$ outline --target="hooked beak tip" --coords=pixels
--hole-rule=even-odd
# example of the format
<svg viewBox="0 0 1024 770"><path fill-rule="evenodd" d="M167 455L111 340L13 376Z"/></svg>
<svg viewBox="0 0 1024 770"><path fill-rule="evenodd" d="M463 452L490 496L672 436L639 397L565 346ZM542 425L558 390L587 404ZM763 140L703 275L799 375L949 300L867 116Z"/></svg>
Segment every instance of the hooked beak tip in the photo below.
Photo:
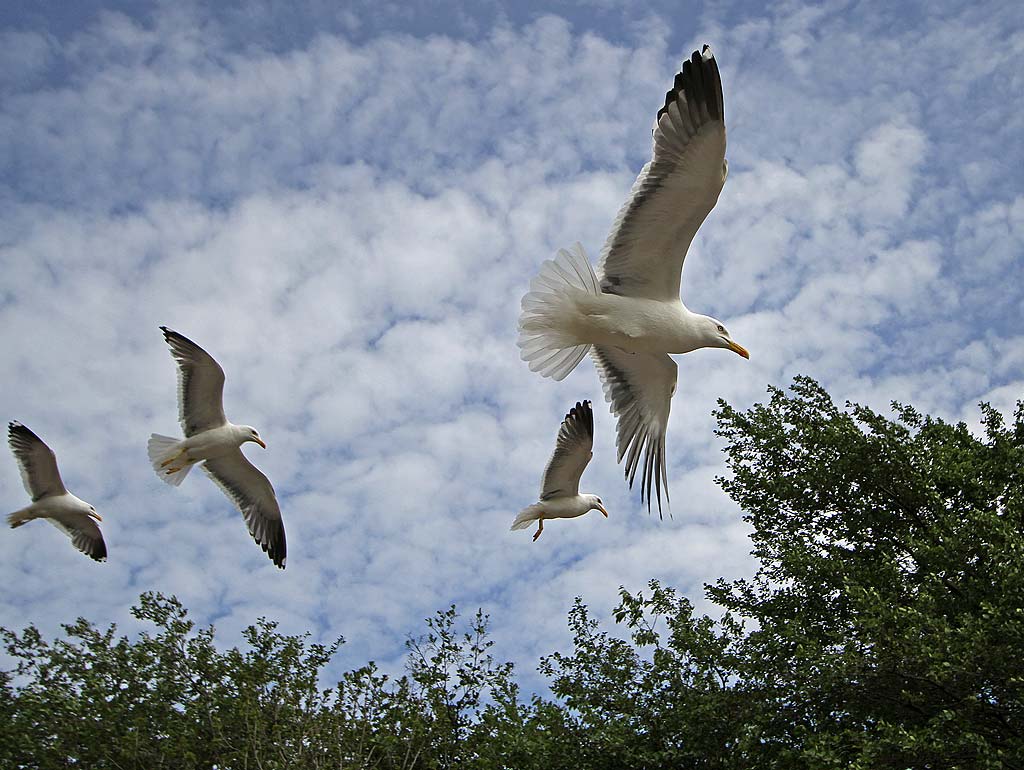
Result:
<svg viewBox="0 0 1024 770"><path fill-rule="evenodd" d="M748 351L742 346L730 340L729 345L729 349L730 349L746 359L750 360L750 355Z"/></svg>
<svg viewBox="0 0 1024 770"><path fill-rule="evenodd" d="M255 442L258 443L262 448L266 449L268 447L267 446L264 441L256 437Z"/></svg>

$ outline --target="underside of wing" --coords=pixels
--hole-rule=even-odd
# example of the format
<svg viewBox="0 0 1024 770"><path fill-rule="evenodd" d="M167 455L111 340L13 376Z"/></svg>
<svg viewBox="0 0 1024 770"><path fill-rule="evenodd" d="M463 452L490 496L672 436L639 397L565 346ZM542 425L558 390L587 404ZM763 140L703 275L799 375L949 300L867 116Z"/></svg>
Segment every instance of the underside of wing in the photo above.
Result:
<svg viewBox="0 0 1024 770"><path fill-rule="evenodd" d="M617 462L625 461L624 473L631 489L642 459L641 484L641 503L645 498L651 511L652 485L658 502L659 517L662 513L661 494L663 487L667 504L669 500L665 448L665 439L672 398L676 388L677 366L668 354L632 353L617 348L594 346L593 357L601 378L605 396L617 418Z"/></svg>
<svg viewBox="0 0 1024 770"><path fill-rule="evenodd" d="M557 496L572 496L578 494L580 479L592 456L593 436L593 416L591 401L576 402L576 404L564 418L557 437L555 450L544 472L541 491L541 501Z"/></svg>
<svg viewBox="0 0 1024 770"><path fill-rule="evenodd" d="M184 435L189 436L226 424L226 419L223 408L223 388L225 377L222 368L205 350L184 336L166 327L160 327L178 366L178 395L179 419Z"/></svg>
<svg viewBox="0 0 1024 770"><path fill-rule="evenodd" d="M626 202L620 210L602 252L598 270L602 292L661 300L678 299L683 262L694 235L718 200L727 172L725 157L726 146L722 86L718 67L709 47L705 46L702 53L695 52L683 65L666 97L665 106L659 111L653 133L653 158L641 171Z"/></svg>
<svg viewBox="0 0 1024 770"><path fill-rule="evenodd" d="M207 475L222 489L241 511L251 535L277 566L284 569L286 561L286 538L280 509L272 485L265 475L252 465L238 448L226 455L205 461L202 466Z"/></svg>
<svg viewBox="0 0 1024 770"><path fill-rule="evenodd" d="M73 514L62 514L58 516L50 516L48 520L69 537L75 548L96 561L107 561L107 549L101 532L97 524L87 515L83 513L75 513Z"/></svg>
<svg viewBox="0 0 1024 770"><path fill-rule="evenodd" d="M9 444L18 464L24 487L34 502L44 497L64 494L66 490L60 476L54 453L38 436L25 426L17 422L10 422L9 427Z"/></svg>

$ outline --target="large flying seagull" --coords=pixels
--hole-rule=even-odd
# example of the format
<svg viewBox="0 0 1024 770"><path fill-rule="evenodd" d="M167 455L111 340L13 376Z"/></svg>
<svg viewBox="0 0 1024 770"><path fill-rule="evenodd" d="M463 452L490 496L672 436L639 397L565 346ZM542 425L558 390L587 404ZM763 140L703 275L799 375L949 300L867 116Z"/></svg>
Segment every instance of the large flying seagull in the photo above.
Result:
<svg viewBox="0 0 1024 770"><path fill-rule="evenodd" d="M661 514L661 489L668 503L665 436L678 367L668 354L683 354L702 347L725 347L748 359L748 351L735 342L720 320L691 312L679 298L681 270L690 242L718 199L728 173L722 87L718 66L708 45L685 61L657 116L653 134L653 159L643 167L605 242L596 275L579 243L572 251L560 250L555 260L546 260L522 301L518 345L531 370L561 381L590 351L602 379L605 396L618 419L617 438L618 461L625 459L625 474L631 488L641 462L641 502L646 498L650 511L652 482Z"/></svg>

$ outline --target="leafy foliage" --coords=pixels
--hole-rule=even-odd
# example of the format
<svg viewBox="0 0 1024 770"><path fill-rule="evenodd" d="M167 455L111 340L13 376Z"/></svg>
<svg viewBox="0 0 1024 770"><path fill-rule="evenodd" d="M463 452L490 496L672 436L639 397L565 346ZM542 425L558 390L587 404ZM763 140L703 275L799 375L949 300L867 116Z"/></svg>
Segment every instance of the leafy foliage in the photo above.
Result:
<svg viewBox="0 0 1024 770"><path fill-rule="evenodd" d="M463 766L469 738L485 710L484 694L514 693L508 664L497 665L487 652L486 617L478 613L467 633L458 634L454 607L428 620L428 635L409 642L408 674L393 682L372 664L346 673L334 688L320 689L321 673L341 644L309 644L305 636L281 635L273 622L262 619L244 631L247 649L217 650L212 627L197 631L177 599L145 593L132 614L157 626L157 634L143 633L135 641L115 636L114 626L101 632L84 620L65 626L66 637L50 644L31 625L21 633L2 630L8 654L17 660L17 667L0 682L0 709L7 718L1 729L0 763L5 767L38 768L88 767L93 768L325 768L329 767L440 768Z"/></svg>
<svg viewBox="0 0 1024 770"><path fill-rule="evenodd" d="M619 634L603 630L579 598L568 615L574 648L542 658L539 669L550 679L552 698L521 698L511 664L494 660L485 616L478 612L462 630L454 605L427 620L426 634L408 639L405 675L392 679L371 664L344 674L334 687L322 687L323 672L344 640L323 646L280 632L264 618L245 631L245 649L218 650L212 628L196 629L177 599L145 593L132 613L157 629L129 639L79 620L51 643L31 626L20 632L0 630L15 669L0 673L0 766L25 768L582 768L1024 768L1024 405L1018 405L1012 426L983 404L983 437L895 404L895 420L854 404L839 408L813 380L797 378L790 394L772 388L769 402L741 413L722 402L717 414L731 472L720 484L745 510L760 568L751 580L720 580L705 590L722 611L716 618L696 614L690 600L656 581L635 594L623 589L614 615Z"/></svg>

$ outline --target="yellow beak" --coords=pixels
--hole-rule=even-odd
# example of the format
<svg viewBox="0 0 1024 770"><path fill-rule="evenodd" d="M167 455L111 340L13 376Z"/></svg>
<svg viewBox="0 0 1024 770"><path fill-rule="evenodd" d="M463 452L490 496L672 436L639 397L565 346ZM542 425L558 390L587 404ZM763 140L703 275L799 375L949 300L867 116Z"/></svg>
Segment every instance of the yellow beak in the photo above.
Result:
<svg viewBox="0 0 1024 770"><path fill-rule="evenodd" d="M98 521L102 521L102 517L97 513L93 512L90 512L89 515L96 519Z"/></svg>
<svg viewBox="0 0 1024 770"><path fill-rule="evenodd" d="M745 358L749 360L750 356L749 352L742 346L737 343L730 340L729 343L729 349L735 352Z"/></svg>
<svg viewBox="0 0 1024 770"><path fill-rule="evenodd" d="M265 443L259 438L255 438L254 441L259 444L262 448L266 449L267 447Z"/></svg>
<svg viewBox="0 0 1024 770"><path fill-rule="evenodd" d="M597 509L607 518L609 514L608 513L606 509L602 506L598 504Z"/></svg>

